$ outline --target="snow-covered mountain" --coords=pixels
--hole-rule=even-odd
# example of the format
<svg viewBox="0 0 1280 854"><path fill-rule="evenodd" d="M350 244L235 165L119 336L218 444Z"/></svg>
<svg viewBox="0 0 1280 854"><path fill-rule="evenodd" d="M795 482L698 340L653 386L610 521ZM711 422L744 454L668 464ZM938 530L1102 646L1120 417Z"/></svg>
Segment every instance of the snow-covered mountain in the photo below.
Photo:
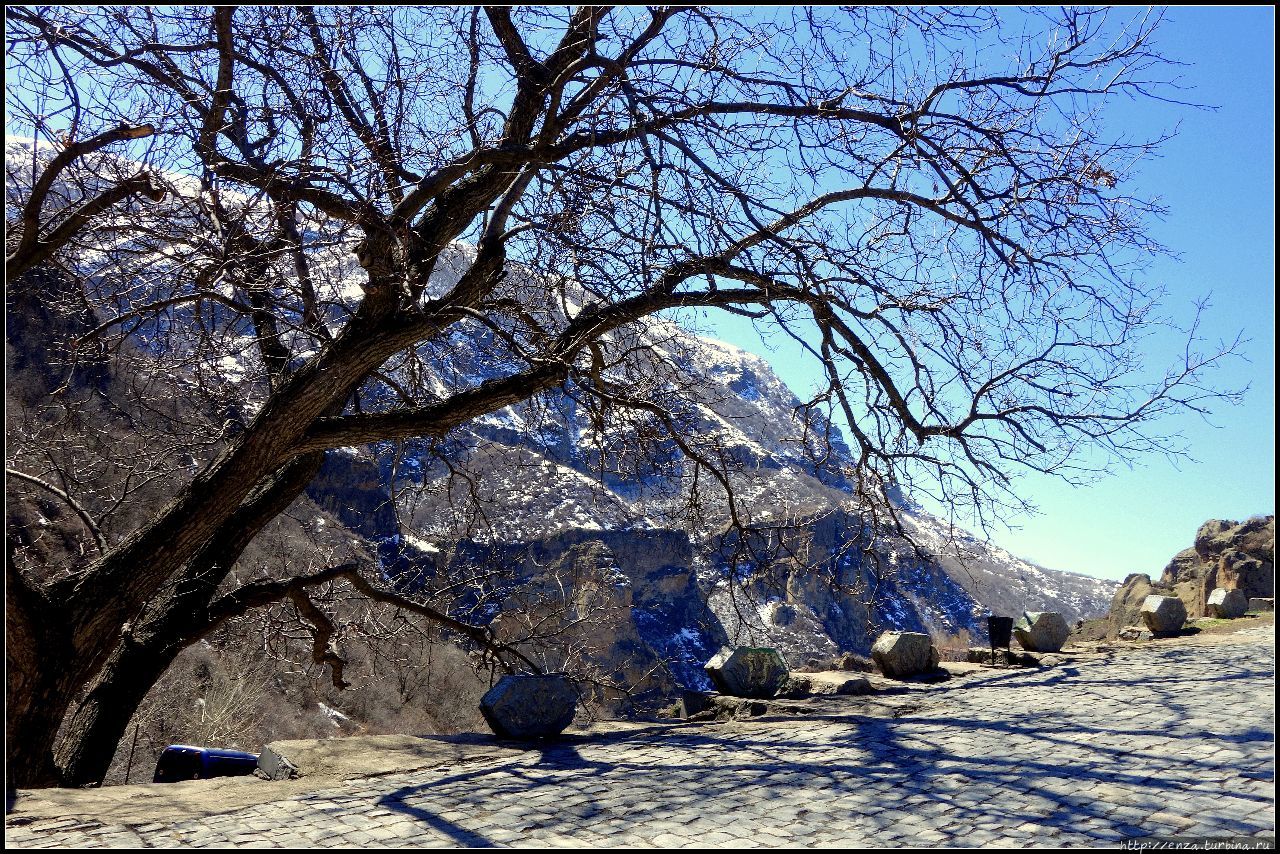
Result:
<svg viewBox="0 0 1280 854"><path fill-rule="evenodd" d="M835 428L805 409L763 358L723 342L692 334L670 319L652 319L643 328L616 332L603 345L609 360L601 375L651 408L593 405L588 390L572 386L481 417L438 443L415 441L333 451L309 495L377 549L389 580L450 597L456 613L473 620L511 619L514 602L538 610L522 589L560 597L565 608L582 610L584 590L607 600L608 642L593 647L613 671L648 680L655 689L702 682L700 663L722 643L773 643L795 663L844 651L866 652L878 631L889 628L931 631L938 636L984 637L985 614L1054 609L1073 621L1106 612L1115 583L1044 569L958 531L905 500L894 508L908 539L871 520L845 478L853 463ZM445 336L384 367L386 379L436 398L518 370L521 363L502 338L479 322L461 322ZM326 319L335 329L359 302L363 275L344 236L337 235L315 254L313 269ZM204 367L237 396L242 413L252 414L265 395L262 369L246 329L239 340L229 331L221 356ZM504 287L552 329L578 313L591 295L513 269ZM175 175L167 201L130 209L130 217L184 217L202 190L194 180ZM6 139L7 195L17 200L42 153L28 141ZM739 518L769 530L745 539L726 531L730 513L722 485L695 458L714 462L728 477ZM464 271L473 251L455 244L441 261L432 292L440 293ZM391 399L390 386L371 382L363 403L371 409ZM79 250L86 269L105 262L113 246ZM139 280L133 300L153 300L150 281L164 287L164 276ZM300 336L283 341L300 360L316 345ZM280 263L279 279L285 289L296 283L290 264ZM312 237L329 234L326 222L299 223ZM672 438L652 407L663 411L681 441ZM70 201L84 196L84 186L58 190ZM751 559L730 561L728 552L746 546Z"/></svg>
<svg viewBox="0 0 1280 854"><path fill-rule="evenodd" d="M847 651L866 653L877 632L890 628L926 631L956 643L984 641L987 613L1017 614L1024 610L1058 610L1071 622L1105 612L1115 583L1039 567L983 542L904 501L895 508L907 538L870 523L840 473L851 463L837 435L825 464L816 466L805 450L805 435L834 428L805 421L799 401L761 357L663 322L643 331L654 373L681 390L686 441L717 450L731 465L730 479L741 516L771 529L752 550L764 555L749 566L756 576L745 585L733 580L742 572L725 559L734 539L725 537L728 513L716 484L701 490L703 515L692 520L683 514L694 466L676 447L650 449L661 464L624 475L600 467L601 447L626 448L639 445L645 422L622 419L600 428L569 394L559 392L482 417L461 432L449 449L447 466L425 445L383 449L377 460L385 478L395 477L396 506L407 544L429 542L435 550L457 542L544 545L566 539L607 541L619 570L642 587L644 559L634 554L646 538L658 533L687 535L691 545L688 564L697 580L696 595L705 600L719 627L695 627L653 616L663 609L638 594L632 604L635 628L654 655L691 684L701 681L696 665L721 642L777 645L794 664ZM455 381L474 385L512 366L464 355L440 362ZM397 557L418 568L411 544Z"/></svg>

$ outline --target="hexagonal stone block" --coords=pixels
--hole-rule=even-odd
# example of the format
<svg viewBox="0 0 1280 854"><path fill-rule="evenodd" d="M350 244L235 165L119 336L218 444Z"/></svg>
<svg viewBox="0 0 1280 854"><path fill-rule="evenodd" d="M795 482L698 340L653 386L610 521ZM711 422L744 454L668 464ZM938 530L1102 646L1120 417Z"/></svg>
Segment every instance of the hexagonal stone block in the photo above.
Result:
<svg viewBox="0 0 1280 854"><path fill-rule="evenodd" d="M1062 614L1054 612L1025 612L1020 620L1014 625L1013 632L1020 645L1026 650L1034 652L1058 652L1063 648L1070 634L1070 628Z"/></svg>
<svg viewBox="0 0 1280 854"><path fill-rule="evenodd" d="M720 693L733 696L753 698L766 698L775 696L786 685L789 674L786 664L775 648L738 647L732 650L724 648L703 666Z"/></svg>
<svg viewBox="0 0 1280 854"><path fill-rule="evenodd" d="M873 659L885 675L894 678L906 678L936 669L939 659L939 655L928 635L922 633L890 631L880 635L872 647L871 654Z"/></svg>
<svg viewBox="0 0 1280 854"><path fill-rule="evenodd" d="M292 779L299 776L299 769L292 761L281 752L281 748L271 745L267 745L260 754L257 765L258 771L269 780L275 781Z"/></svg>
<svg viewBox="0 0 1280 854"><path fill-rule="evenodd" d="M486 721L498 737L519 740L529 740L553 737L561 733L572 721L575 714L578 691L564 674L534 675L520 674L503 676L481 699L480 709Z"/></svg>
<svg viewBox="0 0 1280 854"><path fill-rule="evenodd" d="M1139 612L1148 629L1157 637L1169 637L1179 633L1186 621L1187 614L1185 605L1179 597L1153 594L1146 597Z"/></svg>
<svg viewBox="0 0 1280 854"><path fill-rule="evenodd" d="M1249 601L1243 592L1235 589L1215 588L1208 598L1206 608L1209 616L1224 619L1234 619L1244 616L1248 609Z"/></svg>

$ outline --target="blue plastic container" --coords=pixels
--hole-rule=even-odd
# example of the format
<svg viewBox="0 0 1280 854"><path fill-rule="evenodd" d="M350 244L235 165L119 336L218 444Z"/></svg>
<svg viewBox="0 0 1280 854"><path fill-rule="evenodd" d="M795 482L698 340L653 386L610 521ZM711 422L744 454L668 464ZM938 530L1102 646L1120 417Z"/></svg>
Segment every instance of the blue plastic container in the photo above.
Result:
<svg viewBox="0 0 1280 854"><path fill-rule="evenodd" d="M257 767L258 755L241 751L206 748L184 745L171 745L164 750L158 760L153 780L158 784L216 777L251 775Z"/></svg>

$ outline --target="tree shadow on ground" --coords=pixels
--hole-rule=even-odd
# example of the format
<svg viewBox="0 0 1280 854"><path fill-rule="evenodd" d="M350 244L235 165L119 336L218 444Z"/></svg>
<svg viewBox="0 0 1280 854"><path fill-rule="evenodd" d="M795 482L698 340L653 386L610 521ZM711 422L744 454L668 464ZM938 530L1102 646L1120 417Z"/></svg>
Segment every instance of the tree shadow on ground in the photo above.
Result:
<svg viewBox="0 0 1280 854"><path fill-rule="evenodd" d="M528 750L527 758L499 760L385 794L377 804L418 819L459 845L489 847L482 820L503 798L516 797L517 805L503 811L505 827L518 833L544 829L569 833L590 823L642 833L652 820L717 813L730 819L735 811L763 803L781 804L800 787L816 796L793 813L800 824L817 822L868 836L896 825L910 833L941 822L960 830L990 821L1013 830L1029 823L1050 833L1074 833L1084 821L1096 828L1101 840L1157 834L1170 830L1142 820L1180 797L1212 798L1213 789L1198 782L1225 773L1218 753L1266 755L1274 744L1274 727L1222 715L1212 731L1204 726L1205 699L1228 683L1255 680L1269 697L1272 664L1242 657L1214 662L1214 671L1161 650L1131 674L1115 674L1109 664L1014 672L967 684L963 694L941 693L928 710L892 718L840 715L719 728L681 725L597 736L572 736ZM1201 815L1187 817L1220 828L1224 835L1265 830L1273 800L1224 786L1222 795L1256 803L1257 822ZM1027 708L1026 702L1071 691L1059 708ZM1235 770L1254 780L1271 780L1273 772L1262 767ZM857 795L861 811L829 808L843 797ZM1176 672L1146 677L1152 661ZM1178 750L1179 739L1211 739L1211 749L1193 742ZM996 705L975 702L974 687ZM454 810L468 817L444 818Z"/></svg>

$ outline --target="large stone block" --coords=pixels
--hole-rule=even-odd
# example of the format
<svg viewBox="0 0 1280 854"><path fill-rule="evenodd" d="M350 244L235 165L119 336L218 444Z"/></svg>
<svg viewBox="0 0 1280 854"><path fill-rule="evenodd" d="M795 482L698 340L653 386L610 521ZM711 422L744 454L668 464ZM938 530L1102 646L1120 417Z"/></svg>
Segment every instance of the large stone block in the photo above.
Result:
<svg viewBox="0 0 1280 854"><path fill-rule="evenodd" d="M684 691L679 701L675 704L673 716L682 719L688 719L714 706L714 695L696 691Z"/></svg>
<svg viewBox="0 0 1280 854"><path fill-rule="evenodd" d="M1185 624L1187 616L1186 606L1181 599L1175 596L1150 595L1144 600L1140 614L1148 629L1157 637L1166 637L1178 634Z"/></svg>
<svg viewBox="0 0 1280 854"><path fill-rule="evenodd" d="M1013 632L1020 645L1026 650L1034 652L1058 652L1063 648L1070 634L1070 628L1062 614L1054 612L1025 612L1023 616L1014 626Z"/></svg>
<svg viewBox="0 0 1280 854"><path fill-rule="evenodd" d="M563 673L546 675L506 675L481 698L480 710L493 731L500 737L518 740L529 740L552 737L561 733L573 721L579 692Z"/></svg>
<svg viewBox="0 0 1280 854"><path fill-rule="evenodd" d="M1219 588L1214 589L1208 598L1207 611L1209 616L1224 619L1235 619L1243 616L1248 609L1249 601L1242 591L1234 589Z"/></svg>
<svg viewBox="0 0 1280 854"><path fill-rule="evenodd" d="M906 678L936 669L939 659L939 655L928 635L922 633L890 631L880 635L873 646L871 652L873 659L885 675L894 678Z"/></svg>
<svg viewBox="0 0 1280 854"><path fill-rule="evenodd" d="M825 678L819 676L803 675L792 673L783 688L777 696L782 699L801 699L826 696L851 696L872 693L873 690L869 680L864 677L853 677Z"/></svg>
<svg viewBox="0 0 1280 854"><path fill-rule="evenodd" d="M775 648L738 647L732 650L724 648L703 666L720 693L738 697L763 698L773 697L786 686L789 674L786 664Z"/></svg>
<svg viewBox="0 0 1280 854"><path fill-rule="evenodd" d="M1249 599L1248 610L1255 613L1274 612L1274 597L1254 597Z"/></svg>
<svg viewBox="0 0 1280 854"><path fill-rule="evenodd" d="M291 779L299 776L299 769L292 761L281 752L281 748L273 744L266 746L259 755L257 766L259 774L269 780L277 781Z"/></svg>
<svg viewBox="0 0 1280 854"><path fill-rule="evenodd" d="M1130 574L1124 581L1114 595L1107 618L1107 632L1109 637L1113 637L1124 628L1141 623L1140 609L1147 596L1157 593L1164 593L1168 591L1153 584L1151 578L1145 574ZM1194 560L1195 550L1187 550Z"/></svg>

